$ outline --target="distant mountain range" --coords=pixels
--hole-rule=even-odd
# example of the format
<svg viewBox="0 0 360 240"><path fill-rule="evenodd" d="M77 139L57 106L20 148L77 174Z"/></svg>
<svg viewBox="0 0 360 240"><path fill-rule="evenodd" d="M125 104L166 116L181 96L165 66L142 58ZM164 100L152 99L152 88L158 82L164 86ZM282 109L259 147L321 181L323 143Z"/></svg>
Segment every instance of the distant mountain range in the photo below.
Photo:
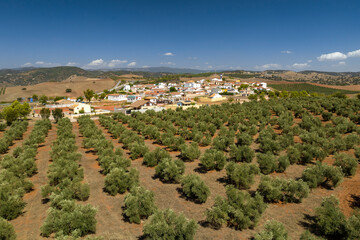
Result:
<svg viewBox="0 0 360 240"><path fill-rule="evenodd" d="M62 81L74 75L87 77L100 78L107 78L118 79L120 75L129 74L136 74L148 79L163 77L167 75L179 74L182 76L204 76L212 71L186 68L154 67L142 68L124 68L112 69L90 70L77 67L59 66L60 67L42 68L36 68L32 67L12 69L0 69L0 87L6 87L24 85L32 85L44 82L57 82ZM229 77L242 78L250 78L254 77L280 81L297 81L312 82L335 85L360 84L360 72L331 72L309 71L296 72L285 70L249 71L239 70L235 71L225 70L218 71L219 72L225 72L225 75Z"/></svg>

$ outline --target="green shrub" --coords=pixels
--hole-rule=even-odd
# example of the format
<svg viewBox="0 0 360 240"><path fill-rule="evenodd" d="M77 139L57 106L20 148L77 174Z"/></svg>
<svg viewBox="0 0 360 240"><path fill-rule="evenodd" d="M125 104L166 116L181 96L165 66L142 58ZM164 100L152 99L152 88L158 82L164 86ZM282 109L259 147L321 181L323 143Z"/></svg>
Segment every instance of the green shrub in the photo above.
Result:
<svg viewBox="0 0 360 240"><path fill-rule="evenodd" d="M157 147L154 151L148 152L144 155L143 164L149 167L153 167L157 165L163 159L167 158L171 158L171 157L167 150L161 149Z"/></svg>
<svg viewBox="0 0 360 240"><path fill-rule="evenodd" d="M277 161L275 157L272 153L268 152L265 154L259 153L257 156L257 162L258 162L261 173L266 174L266 175L276 171L277 167Z"/></svg>
<svg viewBox="0 0 360 240"><path fill-rule="evenodd" d="M138 186L139 182L139 171L133 168L128 172L127 172L123 169L119 168L115 168L110 171L110 172L105 178L105 190L109 193L114 196L118 193L122 194L133 187Z"/></svg>
<svg viewBox="0 0 360 240"><path fill-rule="evenodd" d="M256 165L247 163L238 164L233 162L230 162L226 167L227 176L229 183L230 183L234 185L238 188L247 189L253 184L254 180L254 176L259 173L259 169Z"/></svg>
<svg viewBox="0 0 360 240"><path fill-rule="evenodd" d="M297 180L290 179L276 178L272 178L268 176L263 176L257 190L264 198L267 202L276 202L280 201L287 202L301 202L303 198L307 197L309 193L309 188L307 184L301 180L295 181Z"/></svg>
<svg viewBox="0 0 360 240"><path fill-rule="evenodd" d="M5 240L15 240L16 238L16 234L14 229L11 223L0 217L0 239Z"/></svg>
<svg viewBox="0 0 360 240"><path fill-rule="evenodd" d="M140 158L138 157L143 157L149 150L145 143L140 143L136 142L130 145L130 158L134 160L135 159Z"/></svg>
<svg viewBox="0 0 360 240"><path fill-rule="evenodd" d="M184 162L178 159L174 160L166 158L162 160L161 161L155 169L155 176L160 178L161 181L171 183L177 183L179 182L182 175L185 171L185 167Z"/></svg>
<svg viewBox="0 0 360 240"><path fill-rule="evenodd" d="M322 184L326 184L330 186L330 182L334 188L338 186L343 179L343 174L340 168L327 165L317 161L316 165L307 168L303 171L302 178L309 186L311 188L315 188L320 185Z"/></svg>
<svg viewBox="0 0 360 240"><path fill-rule="evenodd" d="M289 146L288 150L287 148L287 153L288 159L290 163L290 164L294 164L300 162L301 158L301 153L298 148L298 147L293 146Z"/></svg>
<svg viewBox="0 0 360 240"><path fill-rule="evenodd" d="M208 171L216 169L217 170L222 170L224 167L226 163L226 158L223 152L215 149L207 149L203 155L200 159L200 161L202 165L203 168Z"/></svg>
<svg viewBox="0 0 360 240"><path fill-rule="evenodd" d="M96 221L95 217L97 209L88 204L86 205L78 205L72 200L64 200L59 203L59 208L50 207L48 211L48 216L45 221L44 224L41 228L41 232L44 237L49 237L53 233L60 233L66 235L71 235L75 237L79 237L84 236L90 233L95 233L96 229Z"/></svg>
<svg viewBox="0 0 360 240"><path fill-rule="evenodd" d="M182 190L185 196L190 199L196 202L201 203L205 203L210 193L209 189L204 182L198 175L191 174L186 176L181 180L181 182Z"/></svg>
<svg viewBox="0 0 360 240"><path fill-rule="evenodd" d="M247 145L241 146L231 145L230 148L230 158L237 162L246 162L250 163L253 159L255 155L253 150L248 146Z"/></svg>
<svg viewBox="0 0 360 240"><path fill-rule="evenodd" d="M163 211L158 211L150 217L148 221L144 224L143 231L144 237L147 239L180 239L189 240L193 239L196 232L197 226L196 222L193 220L189 220L182 214L178 215L170 209L167 209Z"/></svg>
<svg viewBox="0 0 360 240"><path fill-rule="evenodd" d="M252 136L247 133L240 133L236 135L237 141L237 145L244 146L242 145L247 145L247 146L251 145L251 144L253 141Z"/></svg>
<svg viewBox="0 0 360 240"><path fill-rule="evenodd" d="M255 235L254 240L287 240L288 238L288 234L284 227L284 225L280 222L273 220L269 220L271 221L267 221L265 225L263 230Z"/></svg>
<svg viewBox="0 0 360 240"><path fill-rule="evenodd" d="M313 235L307 230L301 234L300 239L301 240L321 240L319 239Z"/></svg>
<svg viewBox="0 0 360 240"><path fill-rule="evenodd" d="M339 207L339 203L338 199L333 196L331 196L324 199L320 207L316 209L315 222L317 230L324 236L332 237L335 239L339 239L346 234L346 220L344 215L341 211Z"/></svg>
<svg viewBox="0 0 360 240"><path fill-rule="evenodd" d="M339 154L337 154L335 155L335 159L334 166L336 166L340 168L346 177L347 176L353 176L355 175L358 164L358 161L354 158L347 154L343 153Z"/></svg>
<svg viewBox="0 0 360 240"><path fill-rule="evenodd" d="M325 110L322 114L322 117L324 121L329 121L331 119L332 115L333 114L329 112L325 112Z"/></svg>
<svg viewBox="0 0 360 240"><path fill-rule="evenodd" d="M276 172L284 172L290 164L290 162L287 155L283 155L285 156L280 156L277 160L278 163L277 166Z"/></svg>
<svg viewBox="0 0 360 240"><path fill-rule="evenodd" d="M131 188L130 192L125 196L124 201L125 206L124 209L124 215L128 218L131 223L135 223L140 224L140 221L147 218L155 212L157 208L154 202L154 194L151 190L147 190L143 187L139 186L140 187L135 187Z"/></svg>
<svg viewBox="0 0 360 240"><path fill-rule="evenodd" d="M216 228L219 228L226 223L231 226L237 229L246 229L255 226L259 220L262 214L265 210L267 206L263 201L263 199L260 194L255 194L255 197L251 197L249 193L238 190L231 186L228 186L226 189L227 199L222 199L221 197L217 196L215 200L215 204L209 209L207 209L205 213L206 217L206 221Z"/></svg>
<svg viewBox="0 0 360 240"><path fill-rule="evenodd" d="M200 151L196 142L192 142L190 146L184 144L180 147L181 151L181 158L185 161L194 161L194 160L199 158L200 156Z"/></svg>

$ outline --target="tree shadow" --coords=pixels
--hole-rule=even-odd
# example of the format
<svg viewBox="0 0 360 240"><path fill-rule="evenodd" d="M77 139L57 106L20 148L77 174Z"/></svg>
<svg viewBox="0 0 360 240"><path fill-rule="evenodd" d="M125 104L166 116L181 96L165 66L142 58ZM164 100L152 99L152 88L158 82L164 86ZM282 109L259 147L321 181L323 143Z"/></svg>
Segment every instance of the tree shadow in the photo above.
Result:
<svg viewBox="0 0 360 240"><path fill-rule="evenodd" d="M304 214L304 220L299 222L301 226L302 226L311 232L311 233L316 234L317 234L316 221L316 220L315 216L312 216L308 214Z"/></svg>
<svg viewBox="0 0 360 240"><path fill-rule="evenodd" d="M351 208L360 208L360 195L358 195L352 194L351 196L352 200L351 198L350 203Z"/></svg>
<svg viewBox="0 0 360 240"><path fill-rule="evenodd" d="M194 171L201 174L206 174L208 171L200 164L199 163L198 167L195 168Z"/></svg>
<svg viewBox="0 0 360 240"><path fill-rule="evenodd" d="M228 180L227 177L221 177L217 179L216 180L216 181L225 185L228 184Z"/></svg>

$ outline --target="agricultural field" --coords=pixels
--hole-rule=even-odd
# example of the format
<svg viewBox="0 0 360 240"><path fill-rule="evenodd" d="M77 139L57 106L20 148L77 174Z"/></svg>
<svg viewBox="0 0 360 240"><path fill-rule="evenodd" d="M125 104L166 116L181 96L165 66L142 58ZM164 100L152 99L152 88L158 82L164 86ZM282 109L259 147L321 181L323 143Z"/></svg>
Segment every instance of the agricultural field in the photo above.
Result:
<svg viewBox="0 0 360 240"><path fill-rule="evenodd" d="M48 120L14 121L12 125L0 128L0 141L5 144L1 152L0 169L1 186L0 191L0 239L233 239L257 239L297 239L360 239L360 215L356 210L360 205L360 125L360 103L358 99L345 99L333 97L300 97L287 99L275 99L232 104L228 103L197 108L169 110L160 112L150 111L128 115L117 113L92 118L83 116L73 123L64 118L55 123Z"/></svg>
<svg viewBox="0 0 360 240"><path fill-rule="evenodd" d="M317 93L322 94L329 95L337 93L350 94L354 94L359 93L359 91L355 91L339 89L332 88L328 87L324 87L319 85L315 85L307 83L287 83L285 84L268 84L268 86L276 90L281 91L306 91L309 93Z"/></svg>

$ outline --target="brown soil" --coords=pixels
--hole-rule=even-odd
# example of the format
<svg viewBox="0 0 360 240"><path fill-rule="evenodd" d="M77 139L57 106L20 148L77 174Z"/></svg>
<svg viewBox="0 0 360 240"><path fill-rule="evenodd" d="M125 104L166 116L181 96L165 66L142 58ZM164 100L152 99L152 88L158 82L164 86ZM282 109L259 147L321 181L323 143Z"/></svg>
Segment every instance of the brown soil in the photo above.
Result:
<svg viewBox="0 0 360 240"><path fill-rule="evenodd" d="M50 158L50 154L51 146L52 142L56 139L56 129L53 125L53 128L49 132L46 138L44 143L38 149L38 153L36 157L36 162L38 169L38 173L29 179L34 185L34 190L29 193L25 194L24 200L27 204L22 215L15 219L16 220L11 221L14 227L17 234L18 239L42 239L40 235L40 228L43 224L47 216L46 212L49 207L49 204L43 204L41 194L41 187L45 185L47 181L47 174L48 162Z"/></svg>
<svg viewBox="0 0 360 240"><path fill-rule="evenodd" d="M37 94L38 96L45 95L49 97L62 96L73 97L77 97L83 94L83 90L84 91L89 88L94 90L96 92L103 91L104 89L108 89L114 86L117 83L111 79L100 79L81 77L70 77L70 78L61 82L46 82L34 85L26 86L20 86L10 87L6 88L6 92L5 95L1 95L0 98L1 101L11 101L16 100L19 96L27 98L32 96L33 94ZM68 88L72 89L72 93L67 93L64 91ZM26 91L21 89L26 88Z"/></svg>

